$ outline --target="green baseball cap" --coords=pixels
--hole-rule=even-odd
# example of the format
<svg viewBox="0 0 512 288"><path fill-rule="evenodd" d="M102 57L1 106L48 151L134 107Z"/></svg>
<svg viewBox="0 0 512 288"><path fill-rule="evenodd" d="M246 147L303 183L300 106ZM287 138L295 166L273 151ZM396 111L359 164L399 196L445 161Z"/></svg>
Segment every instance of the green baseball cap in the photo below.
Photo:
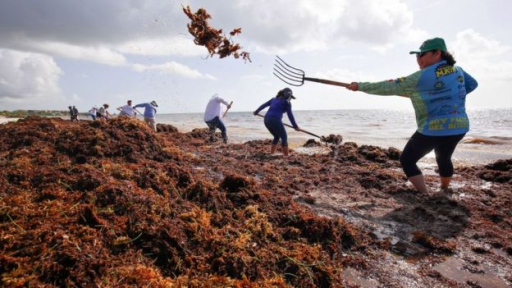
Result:
<svg viewBox="0 0 512 288"><path fill-rule="evenodd" d="M427 40L423 42L419 49L421 50L419 51L411 51L410 54L418 54L430 51L439 50L447 52L447 48L445 42L442 38L433 38Z"/></svg>

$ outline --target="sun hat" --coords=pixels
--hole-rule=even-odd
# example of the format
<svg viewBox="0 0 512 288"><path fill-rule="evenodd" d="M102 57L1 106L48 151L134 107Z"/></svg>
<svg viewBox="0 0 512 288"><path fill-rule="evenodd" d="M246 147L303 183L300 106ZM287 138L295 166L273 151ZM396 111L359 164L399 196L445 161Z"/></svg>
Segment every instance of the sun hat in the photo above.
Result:
<svg viewBox="0 0 512 288"><path fill-rule="evenodd" d="M292 99L296 99L297 98L293 96L293 93L291 89L287 87L288 88L285 88L282 90L284 95L287 96L286 99L287 97L288 99L288 96L291 96Z"/></svg>
<svg viewBox="0 0 512 288"><path fill-rule="evenodd" d="M156 107L158 107L157 103L155 102L157 101L151 101L150 104Z"/></svg>
<svg viewBox="0 0 512 288"><path fill-rule="evenodd" d="M444 40L441 38L436 37L436 38L429 39L423 42L419 49L421 50L417 51L411 51L410 54L419 54L430 51L439 50L447 52L447 48Z"/></svg>

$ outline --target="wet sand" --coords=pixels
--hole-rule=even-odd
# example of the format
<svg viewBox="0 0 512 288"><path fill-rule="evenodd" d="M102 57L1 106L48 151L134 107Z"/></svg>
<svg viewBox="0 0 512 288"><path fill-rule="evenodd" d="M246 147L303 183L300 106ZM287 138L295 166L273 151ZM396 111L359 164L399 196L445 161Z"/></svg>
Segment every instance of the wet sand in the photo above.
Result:
<svg viewBox="0 0 512 288"><path fill-rule="evenodd" d="M432 192L426 195L416 193L406 181L398 161L401 151L347 142L334 147L321 147L315 141L293 152L290 157L268 154L269 141L252 141L241 144L206 143L206 129L198 129L188 133L180 133L171 125L158 125L159 133L154 133L140 121L120 118L106 122L71 122L59 119L32 117L0 126L0 280L3 286L12 287L52 285L56 286L249 287L510 287L512 278L512 159L502 160L483 166L457 166L453 191L446 193L437 192L438 181L433 170L425 175Z"/></svg>

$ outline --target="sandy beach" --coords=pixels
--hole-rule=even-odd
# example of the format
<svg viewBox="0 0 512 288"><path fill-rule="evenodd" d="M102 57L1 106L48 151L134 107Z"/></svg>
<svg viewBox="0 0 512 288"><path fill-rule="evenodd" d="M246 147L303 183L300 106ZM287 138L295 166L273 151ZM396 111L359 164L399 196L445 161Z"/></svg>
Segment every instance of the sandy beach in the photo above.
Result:
<svg viewBox="0 0 512 288"><path fill-rule="evenodd" d="M0 126L0 282L5 287L44 286L215 287L509 287L512 283L512 159L503 159L487 165L457 166L452 191L440 193L435 168L425 175L430 193L419 194L407 183L399 163L400 150L347 142L329 147L327 153L314 153L320 144L313 141L293 151L290 157L268 154L269 141L257 140L235 144L207 143L205 128L181 134L171 125L158 125L158 133L153 133L142 121L118 118L107 122L91 121L72 122L55 118L30 117Z"/></svg>

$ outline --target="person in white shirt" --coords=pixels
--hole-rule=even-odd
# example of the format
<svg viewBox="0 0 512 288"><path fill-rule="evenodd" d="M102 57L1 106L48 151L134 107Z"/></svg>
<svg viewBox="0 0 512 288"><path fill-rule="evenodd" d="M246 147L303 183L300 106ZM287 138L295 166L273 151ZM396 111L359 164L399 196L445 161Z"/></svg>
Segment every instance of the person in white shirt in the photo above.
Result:
<svg viewBox="0 0 512 288"><path fill-rule="evenodd" d="M95 105L90 111L89 109L89 113L93 120L96 120L98 108Z"/></svg>
<svg viewBox="0 0 512 288"><path fill-rule="evenodd" d="M227 108L227 109L231 108L231 104L225 100L221 98L218 94L214 94L209 101L206 108L204 116L204 122L208 125L210 134L210 138L208 139L212 142L215 141L215 132L216 128L219 128L221 132L223 140L223 143L227 143L227 130L222 120L223 116L222 114L223 110L221 104L224 104Z"/></svg>
<svg viewBox="0 0 512 288"><path fill-rule="evenodd" d="M132 101L128 99L127 103L128 104L117 108L120 112L119 115L121 116L123 115L135 118L136 116L136 112L134 108L132 106Z"/></svg>

